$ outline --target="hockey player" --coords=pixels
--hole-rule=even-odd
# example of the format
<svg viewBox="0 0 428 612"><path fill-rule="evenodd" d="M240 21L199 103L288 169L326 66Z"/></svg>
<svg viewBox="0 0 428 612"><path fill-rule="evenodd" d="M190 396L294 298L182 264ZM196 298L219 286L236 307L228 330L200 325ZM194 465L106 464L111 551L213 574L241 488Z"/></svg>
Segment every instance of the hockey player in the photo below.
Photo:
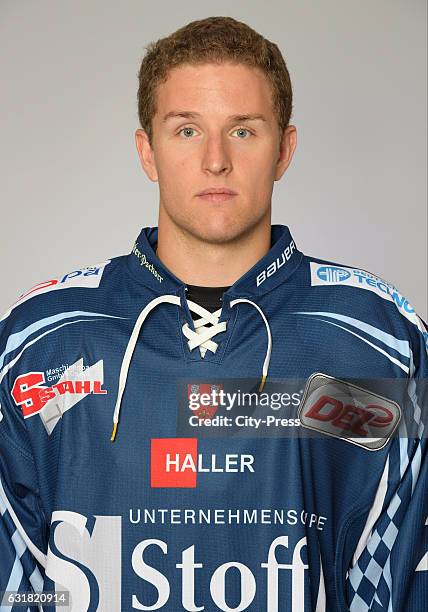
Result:
<svg viewBox="0 0 428 612"><path fill-rule="evenodd" d="M142 228L127 254L46 280L22 294L0 321L0 591L6 592L1 610L28 609L116 612L120 610L298 612L421 612L427 609L428 481L426 426L427 330L407 299L390 283L364 270L302 254L286 225L271 223L273 185L287 170L296 146L296 127L291 125L292 93L288 71L278 47L241 22L228 17L212 17L191 23L149 46L139 71L137 150L146 176L160 185L159 226Z"/></svg>

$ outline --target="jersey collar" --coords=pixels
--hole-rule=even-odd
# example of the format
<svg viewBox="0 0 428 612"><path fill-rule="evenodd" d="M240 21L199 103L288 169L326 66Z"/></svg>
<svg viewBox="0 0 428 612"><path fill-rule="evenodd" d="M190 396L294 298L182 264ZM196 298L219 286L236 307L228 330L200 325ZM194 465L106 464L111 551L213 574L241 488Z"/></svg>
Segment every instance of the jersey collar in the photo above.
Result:
<svg viewBox="0 0 428 612"><path fill-rule="evenodd" d="M230 286L226 293L229 297L240 296L252 296L263 295L285 281L300 264L303 254L298 250L288 227L281 224L272 224L271 229L271 248L260 260ZM158 227L143 227L127 258L127 265L134 278L159 294L170 293L176 294L187 285L178 278L160 261L155 252L158 234Z"/></svg>

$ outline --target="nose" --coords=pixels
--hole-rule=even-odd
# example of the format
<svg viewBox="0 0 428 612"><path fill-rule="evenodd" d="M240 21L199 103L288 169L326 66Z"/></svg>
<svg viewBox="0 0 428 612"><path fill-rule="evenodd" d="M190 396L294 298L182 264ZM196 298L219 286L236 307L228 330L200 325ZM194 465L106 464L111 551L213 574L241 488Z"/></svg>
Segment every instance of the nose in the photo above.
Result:
<svg viewBox="0 0 428 612"><path fill-rule="evenodd" d="M221 135L215 136L212 135L207 137L203 154L202 165L204 171L208 171L214 174L229 173L232 168L232 164L229 151L225 142Z"/></svg>

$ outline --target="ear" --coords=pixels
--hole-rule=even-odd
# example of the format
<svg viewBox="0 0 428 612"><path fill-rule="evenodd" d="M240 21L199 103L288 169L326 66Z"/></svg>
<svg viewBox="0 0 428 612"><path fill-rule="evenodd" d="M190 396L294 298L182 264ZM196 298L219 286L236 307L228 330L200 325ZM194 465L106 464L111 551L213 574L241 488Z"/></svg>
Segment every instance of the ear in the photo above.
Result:
<svg viewBox="0 0 428 612"><path fill-rule="evenodd" d="M145 130L141 129L137 129L135 133L135 140L136 146L142 167L147 176L151 181L156 182L159 180L154 157L154 152L150 144L148 136Z"/></svg>
<svg viewBox="0 0 428 612"><path fill-rule="evenodd" d="M274 180L276 181L280 179L291 162L297 143L297 131L295 126L289 125L284 131L281 139L279 151L279 155L277 159L275 171L275 176Z"/></svg>

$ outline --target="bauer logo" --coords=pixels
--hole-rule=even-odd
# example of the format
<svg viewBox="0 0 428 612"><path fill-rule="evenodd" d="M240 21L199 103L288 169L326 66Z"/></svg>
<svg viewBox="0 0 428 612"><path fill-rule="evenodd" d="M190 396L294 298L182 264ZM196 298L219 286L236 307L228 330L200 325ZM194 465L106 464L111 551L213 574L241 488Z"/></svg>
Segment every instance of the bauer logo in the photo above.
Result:
<svg viewBox="0 0 428 612"><path fill-rule="evenodd" d="M396 429L401 417L401 410L399 405L395 402L356 385L319 373L315 373L308 380L299 412L300 421L303 426L314 431L341 439L372 451L380 450L386 445Z"/></svg>
<svg viewBox="0 0 428 612"><path fill-rule="evenodd" d="M330 266L321 266L317 271L317 275L322 281L335 282L342 282L350 278L351 274L346 270L342 268Z"/></svg>
<svg viewBox="0 0 428 612"><path fill-rule="evenodd" d="M293 239L291 240L288 246L287 245L280 255L263 270L257 275L256 280L256 285L257 287L262 284L265 280L277 272L284 264L290 260L292 256L296 251L296 246Z"/></svg>

